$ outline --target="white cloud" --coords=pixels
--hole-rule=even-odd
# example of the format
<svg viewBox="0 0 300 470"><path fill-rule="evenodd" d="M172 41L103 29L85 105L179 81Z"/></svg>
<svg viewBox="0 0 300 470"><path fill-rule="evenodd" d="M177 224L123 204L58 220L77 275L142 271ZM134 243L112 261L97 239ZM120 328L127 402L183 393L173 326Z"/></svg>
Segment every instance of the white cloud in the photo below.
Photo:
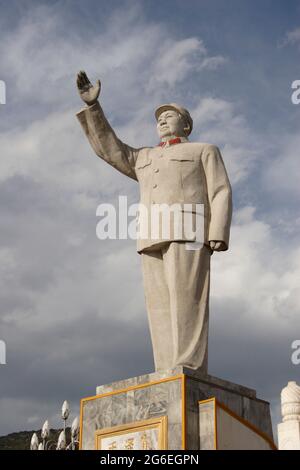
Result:
<svg viewBox="0 0 300 470"><path fill-rule="evenodd" d="M262 176L262 181L265 189L271 192L276 192L278 197L279 193L284 200L288 197L292 198L295 202L299 201L300 162L299 157L300 137L296 134L292 134L283 136L272 159L269 159Z"/></svg>
<svg viewBox="0 0 300 470"><path fill-rule="evenodd" d="M182 82L190 74L196 71L207 69L215 69L226 62L226 59L220 56L213 57L209 57L207 50L204 45L203 41L194 37L177 41L170 39L164 41L159 47L159 52L158 56L154 61L152 71L149 82L149 90L152 91L156 89L160 86L168 86L170 93L178 82Z"/></svg>
<svg viewBox="0 0 300 470"><path fill-rule="evenodd" d="M296 44L300 44L300 27L293 30L287 32L283 41L282 40L282 45L285 46L289 44L293 44L292 45Z"/></svg>
<svg viewBox="0 0 300 470"><path fill-rule="evenodd" d="M257 139L253 140L253 132L249 126L244 115L239 112L235 104L219 98L206 97L200 99L196 106L191 111L195 124L195 129L197 129L199 134L195 139L219 145L221 148L231 180L233 184L237 183L245 179L250 174L254 167L259 154L262 150L264 146Z"/></svg>
<svg viewBox="0 0 300 470"><path fill-rule="evenodd" d="M300 279L300 244L290 249L285 245L281 245L276 238L271 226L256 217L254 207L245 207L235 212L234 221L231 232L230 251L223 256L222 253L214 255L213 260L214 277L215 283L212 288L213 296L228 301L227 310L230 315L230 303L232 302L235 310L238 304L246 333L249 324L258 332L264 332L270 335L281 332L283 336L287 334L297 334L295 328L299 323L300 292L298 288ZM255 316L255 324L252 323Z"/></svg>
<svg viewBox="0 0 300 470"><path fill-rule="evenodd" d="M111 169L105 164L97 166L99 172L95 172L92 157L97 161L89 145L85 140L74 112L70 110L66 112L48 114L43 120L31 122L24 130L13 130L0 135L0 144L3 155L0 164L0 180L4 181L15 176L21 176L48 189L77 193L80 192L89 193L90 188L97 188L100 183L104 191L110 189L113 177Z"/></svg>
<svg viewBox="0 0 300 470"><path fill-rule="evenodd" d="M86 69L92 80L99 76L103 81L104 94L109 91L109 107L115 111L126 104L127 112L132 109L133 102L139 102L142 107L148 100L148 95L159 100L160 95L165 93L165 86L173 87L194 71L202 69L214 69L224 63L225 59L220 56L210 56L202 41L195 37L178 40L161 24L156 24L143 17L142 9L135 3L125 10L121 9L119 14L113 14L105 26L94 34L87 31L82 35L72 28L66 29L63 18L54 7L44 6L31 10L21 18L18 28L5 36L0 43L1 65L10 78L10 88L15 87L10 99L16 104L19 94L23 101L40 104L44 103L53 108L54 104L60 108L65 108L77 94L75 87L75 75L78 69Z"/></svg>

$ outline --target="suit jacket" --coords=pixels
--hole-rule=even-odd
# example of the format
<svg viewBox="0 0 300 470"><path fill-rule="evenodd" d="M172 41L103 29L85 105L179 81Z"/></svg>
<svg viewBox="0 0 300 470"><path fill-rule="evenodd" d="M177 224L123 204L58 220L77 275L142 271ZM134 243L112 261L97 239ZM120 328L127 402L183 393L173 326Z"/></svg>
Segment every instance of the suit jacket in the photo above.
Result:
<svg viewBox="0 0 300 470"><path fill-rule="evenodd" d="M216 146L206 143L185 142L166 147L154 147L134 148L122 142L116 135L106 118L101 107L98 102L77 113L78 119L92 147L97 155L125 175L139 182L140 188L140 203L148 209L148 217L144 211L140 211L139 222L141 232L146 225L150 228L151 224L150 217L151 207L156 204L180 205L182 212L191 211L193 228L195 230L195 220L199 203L204 205L204 243L208 244L212 240L224 241L226 251L229 244L230 227L232 212L232 191L220 151ZM195 241L195 235L189 235L182 226L178 233L175 223L184 224L184 218L179 219L171 212L171 228L167 238L161 234L161 227L158 228L159 236L154 238L148 229L148 236L137 240L137 249L139 253L173 241ZM157 219L152 224L161 222Z"/></svg>

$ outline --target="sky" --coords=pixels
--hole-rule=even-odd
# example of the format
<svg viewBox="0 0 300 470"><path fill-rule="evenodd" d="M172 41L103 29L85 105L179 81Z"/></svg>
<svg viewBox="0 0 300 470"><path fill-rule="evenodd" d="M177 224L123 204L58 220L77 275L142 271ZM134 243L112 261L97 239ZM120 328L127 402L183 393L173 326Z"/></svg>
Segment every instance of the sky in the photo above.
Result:
<svg viewBox="0 0 300 470"><path fill-rule="evenodd" d="M66 398L70 403L72 416L78 413L80 399L95 394L96 386L154 371L154 367L144 300L140 259L134 240L99 240L96 236L96 207L103 202L118 203L118 195L128 195L130 202L139 202L138 184L118 172L94 155L76 119L76 114L82 107L75 81L77 71L84 69L92 81L101 79L100 104L120 139L135 147L157 145L156 125L153 111L160 103L177 102L188 109L195 123L191 141L209 142L220 147L232 185L234 209L229 251L212 256L211 278L209 357L209 373L256 389L259 397L271 402L274 432L280 419L280 391L291 379L300 383L300 366L291 362L291 343L300 338L300 239L299 188L300 106L291 103L292 81L300 79L300 2L293 0L171 0L113 1L76 0L54 1L0 0L0 79L6 82L6 105L0 104L0 195L1 217L0 246L0 338L7 345L7 365L0 365L0 434L40 428L47 417L53 426L59 426L60 407Z"/></svg>

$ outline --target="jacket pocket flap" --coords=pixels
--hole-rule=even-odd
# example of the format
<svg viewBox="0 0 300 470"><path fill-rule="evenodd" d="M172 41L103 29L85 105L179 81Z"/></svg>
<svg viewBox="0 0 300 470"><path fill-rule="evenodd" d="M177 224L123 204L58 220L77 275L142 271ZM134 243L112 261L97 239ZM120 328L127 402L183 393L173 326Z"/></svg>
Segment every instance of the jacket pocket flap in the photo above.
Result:
<svg viewBox="0 0 300 470"><path fill-rule="evenodd" d="M137 169L142 169L150 165L151 163L151 159L147 160L145 160L137 161L136 168Z"/></svg>
<svg viewBox="0 0 300 470"><path fill-rule="evenodd" d="M172 156L174 157L170 157L170 161L183 161L181 162L188 161L192 161L190 162L194 161L194 158L193 157L183 156Z"/></svg>

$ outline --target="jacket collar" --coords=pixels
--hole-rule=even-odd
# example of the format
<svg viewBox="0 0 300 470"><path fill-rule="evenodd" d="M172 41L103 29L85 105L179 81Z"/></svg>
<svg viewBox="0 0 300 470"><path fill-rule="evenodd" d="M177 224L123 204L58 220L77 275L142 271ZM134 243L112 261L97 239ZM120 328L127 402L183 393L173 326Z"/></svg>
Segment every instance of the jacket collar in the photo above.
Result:
<svg viewBox="0 0 300 470"><path fill-rule="evenodd" d="M158 146L163 147L168 147L172 145L174 145L180 143L188 142L188 139L185 137L176 137L166 141L161 141L158 145Z"/></svg>

